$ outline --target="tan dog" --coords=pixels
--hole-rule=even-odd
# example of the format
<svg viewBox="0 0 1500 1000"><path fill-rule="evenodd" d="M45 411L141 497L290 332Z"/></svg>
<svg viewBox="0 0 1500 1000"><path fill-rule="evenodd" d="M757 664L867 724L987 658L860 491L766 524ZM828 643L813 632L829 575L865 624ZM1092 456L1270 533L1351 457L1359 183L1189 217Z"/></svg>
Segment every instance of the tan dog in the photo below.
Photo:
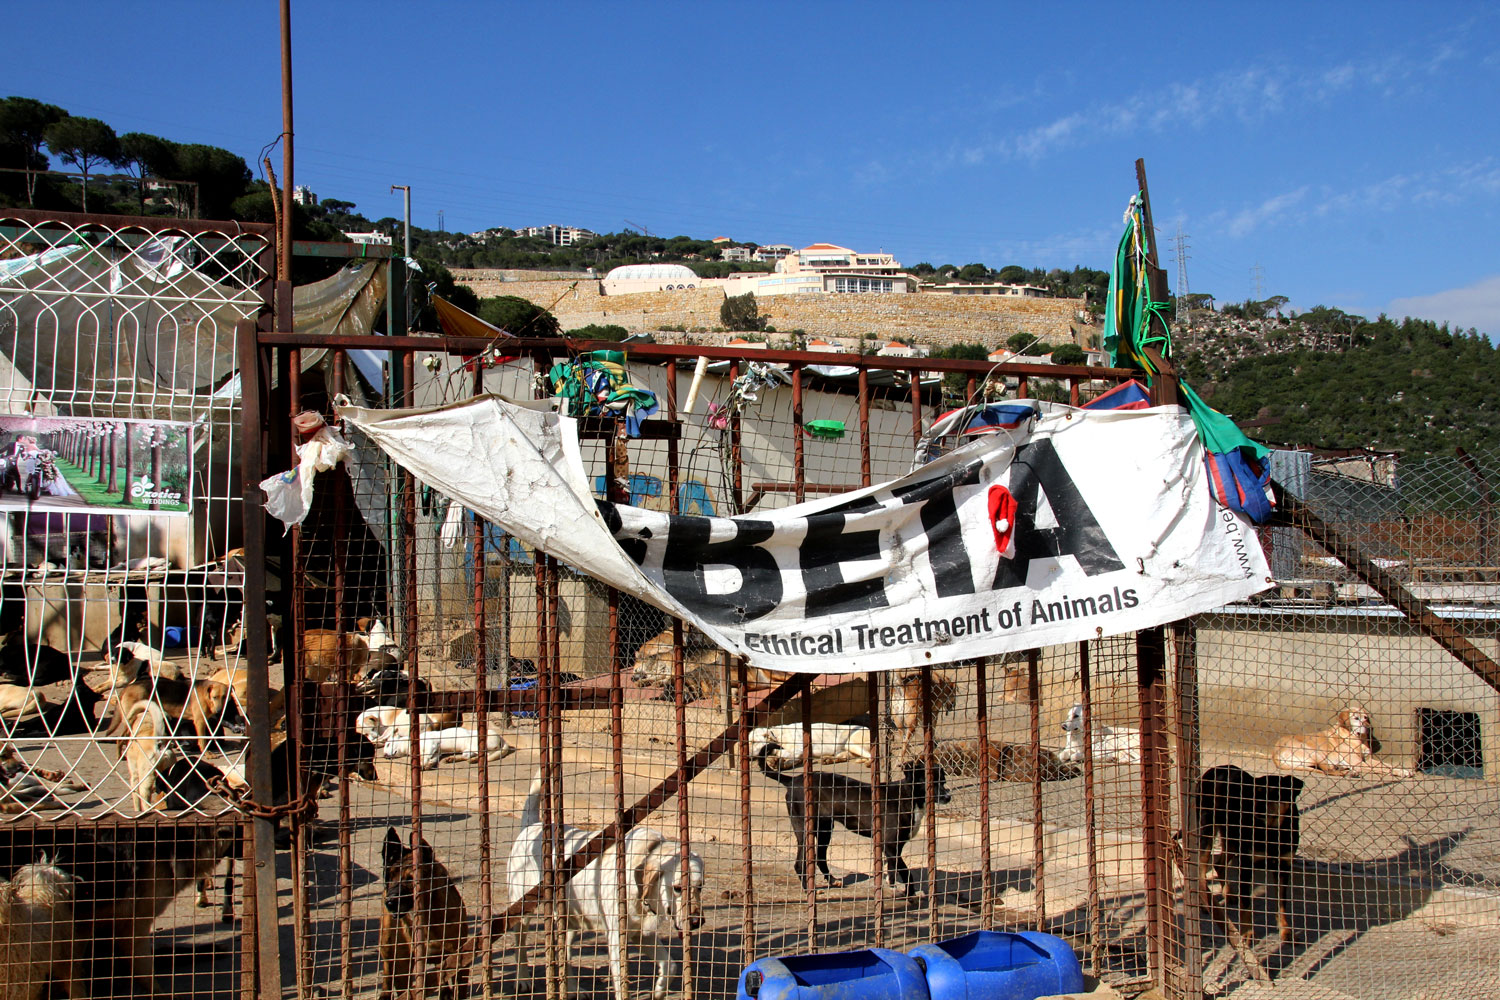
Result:
<svg viewBox="0 0 1500 1000"><path fill-rule="evenodd" d="M1381 746L1374 734L1370 713L1359 704L1353 703L1338 713L1334 725L1317 733L1284 737L1277 741L1274 758L1277 766L1286 770L1314 770L1333 775L1383 774L1394 777L1413 777L1414 771L1389 765L1374 756Z"/></svg>
<svg viewBox="0 0 1500 1000"><path fill-rule="evenodd" d="M913 672L896 677L891 689L889 711L892 723L902 735L900 754L903 758L908 756L908 743L923 722L923 685L921 672ZM952 710L956 704L957 686L953 679L943 674L933 673L931 677L931 691L932 699L931 714L934 718L938 715Z"/></svg>
<svg viewBox="0 0 1500 1000"><path fill-rule="evenodd" d="M305 680L312 683L321 683L335 675L355 680L363 670L370 657L370 649L367 636L358 632L345 632L341 635L334 630L312 629L304 632L302 638L302 660Z"/></svg>
<svg viewBox="0 0 1500 1000"><path fill-rule="evenodd" d="M452 996L463 996L468 968L476 956L476 944L463 901L445 867L435 859L431 847L422 839L414 852L393 829L389 827L382 848L384 886L378 946L379 960L379 998L391 1000L439 995L439 989ZM425 947L427 967L419 985L413 942L418 931Z"/></svg>
<svg viewBox="0 0 1500 1000"><path fill-rule="evenodd" d="M49 980L61 986L71 1000L80 1000L88 996L84 979L74 958L73 876L50 864L44 856L40 862L20 867L9 881L0 880L0 1000L36 1000L44 995Z"/></svg>
<svg viewBox="0 0 1500 1000"><path fill-rule="evenodd" d="M0 719L12 725L42 716L49 703L46 698L30 686L7 684L0 684Z"/></svg>
<svg viewBox="0 0 1500 1000"><path fill-rule="evenodd" d="M140 661L141 665L135 678L129 682L115 687L112 696L114 704L110 725L103 734L107 738L117 738L126 731L127 721L136 705L147 700L157 703L168 719L175 720L178 725L188 723L196 736L200 753L207 753L209 740L216 732L231 705L231 690L226 684L213 680L199 680L190 683L163 675L153 677L148 661Z"/></svg>

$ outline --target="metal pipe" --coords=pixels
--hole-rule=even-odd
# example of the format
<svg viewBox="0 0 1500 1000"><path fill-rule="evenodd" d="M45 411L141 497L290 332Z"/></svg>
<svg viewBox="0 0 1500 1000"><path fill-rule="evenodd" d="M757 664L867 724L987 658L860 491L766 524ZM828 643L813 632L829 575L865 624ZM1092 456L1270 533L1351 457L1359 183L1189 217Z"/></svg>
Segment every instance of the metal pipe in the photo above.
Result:
<svg viewBox="0 0 1500 1000"><path fill-rule="evenodd" d="M977 711L977 734L981 762L979 796L980 828L981 894L980 921L982 926L989 927L994 925L994 876L992 864L991 823L991 782L1003 778L998 771L992 776L990 772L990 756L987 751L990 744L987 699L986 658L974 659Z"/></svg>
<svg viewBox="0 0 1500 1000"><path fill-rule="evenodd" d="M1102 975L1104 970L1104 925L1098 853L1098 838L1099 834L1092 733L1092 685L1089 644L1085 641L1078 644L1080 685L1083 710L1083 766L1086 843L1087 887L1090 952L1094 975Z"/></svg>
<svg viewBox="0 0 1500 1000"><path fill-rule="evenodd" d="M493 884L489 755L481 752L478 759L480 838L480 951L484 958L481 973L483 998L490 1000L495 994L492 921L493 917ZM488 524L474 513L471 540L473 571L475 678L475 730L486 735L489 726L488 645L485 536ZM482 394L483 368L476 364L473 374L472 391L475 396Z"/></svg>
<svg viewBox="0 0 1500 1000"><path fill-rule="evenodd" d="M1201 917L1203 906L1199 826L1196 804L1201 763L1199 738L1200 730L1195 624L1190 618L1173 624L1176 707L1178 801L1181 826L1183 893L1183 931L1182 950L1176 964L1183 970L1182 992L1187 996L1197 997L1203 994L1203 962Z"/></svg>
<svg viewBox="0 0 1500 1000"><path fill-rule="evenodd" d="M794 471L795 499L798 504L806 499L805 484L806 480L805 459L802 366L794 366L791 371L792 407L793 412L792 427L794 442Z"/></svg>
<svg viewBox="0 0 1500 1000"><path fill-rule="evenodd" d="M1030 756L1032 767L1033 876L1036 927L1037 931L1046 931L1045 858L1045 838L1042 789L1039 661L1040 649L1027 649L1028 681L1028 702L1030 722Z"/></svg>
<svg viewBox="0 0 1500 1000"><path fill-rule="evenodd" d="M924 665L921 669L922 723L924 735L925 804L926 858L927 864L925 901L927 906L928 932L931 940L938 940L937 867L935 780L935 735L933 730L932 669Z"/></svg>
<svg viewBox="0 0 1500 1000"><path fill-rule="evenodd" d="M346 999L353 996L352 873L353 868L347 733L353 728L350 713L348 662L340 655L333 704L337 766L339 889L338 915L340 979L341 990ZM341 464L330 477L334 480L334 524L332 541L335 649L344 649L344 639L347 574L345 537L346 531L346 472ZM332 381L330 399L342 394L345 354L343 350L334 350L332 357Z"/></svg>
<svg viewBox="0 0 1500 1000"><path fill-rule="evenodd" d="M806 926L807 946L809 953L817 952L817 899L816 888L819 872L816 866L816 845L814 835L811 774L813 770L811 730L812 674L801 674L800 712L803 740L801 793L803 800L802 860L806 906ZM875 805L875 813L879 812L878 799Z"/></svg>
<svg viewBox="0 0 1500 1000"><path fill-rule="evenodd" d="M682 621L674 619L673 634L674 710L676 753L676 762L679 772L687 767L685 654ZM678 791L678 834L681 872L690 873L691 840L690 827L690 785L686 784ZM684 1000L693 1000L695 993L693 950L693 928L687 924L680 927L682 966L682 992Z"/></svg>
<svg viewBox="0 0 1500 1000"><path fill-rule="evenodd" d="M291 251L294 231L292 210L294 183L294 143L290 0L281 0L280 7L281 57L283 116L283 166L280 229L280 260L278 276L281 280L291 282ZM281 328L290 332L294 327L288 322Z"/></svg>
<svg viewBox="0 0 1500 1000"><path fill-rule="evenodd" d="M749 747L750 717L748 698L747 657L737 656L735 665L738 681L736 696L737 700L738 730L737 737L738 750L742 879L742 961L747 965L755 960L757 950L755 946L754 844Z"/></svg>

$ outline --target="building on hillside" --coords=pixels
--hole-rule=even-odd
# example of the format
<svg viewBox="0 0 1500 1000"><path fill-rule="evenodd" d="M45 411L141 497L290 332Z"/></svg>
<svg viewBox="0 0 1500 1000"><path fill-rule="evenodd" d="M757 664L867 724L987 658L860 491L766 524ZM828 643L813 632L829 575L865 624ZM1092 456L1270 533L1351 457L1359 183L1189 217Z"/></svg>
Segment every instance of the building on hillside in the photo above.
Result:
<svg viewBox="0 0 1500 1000"><path fill-rule="evenodd" d="M318 203L318 196L308 187L304 185L299 185L294 187L293 192L293 201L298 204L306 206L316 206Z"/></svg>
<svg viewBox="0 0 1500 1000"><path fill-rule="evenodd" d="M892 357L926 357L927 351L919 346L906 344L896 341L889 341L880 348L876 353L881 356Z"/></svg>
<svg viewBox="0 0 1500 1000"><path fill-rule="evenodd" d="M587 229L554 225L521 228L514 230L517 236L541 238L556 246L570 246L595 238L597 234Z"/></svg>
<svg viewBox="0 0 1500 1000"><path fill-rule="evenodd" d="M736 295L748 292L761 296L816 292L836 294L909 293L917 291L918 279L900 270L901 265L890 253L863 254L827 243L817 243L788 253L777 261L773 274L732 275L725 280L725 295Z"/></svg>
<svg viewBox="0 0 1500 1000"><path fill-rule="evenodd" d="M996 283L956 283L942 284L922 283L917 290L923 294L978 295L1003 295L1021 297L1050 297L1050 293L1045 289L1037 286Z"/></svg>
<svg viewBox="0 0 1500 1000"><path fill-rule="evenodd" d="M647 292L683 290L697 288L701 281L690 268L679 264L632 264L614 268L607 273L601 284L601 293L606 296L623 295Z"/></svg>
<svg viewBox="0 0 1500 1000"><path fill-rule="evenodd" d="M358 244L391 246L393 241L391 236L380 232L373 231L369 232L344 232L343 235L352 242Z"/></svg>
<svg viewBox="0 0 1500 1000"><path fill-rule="evenodd" d="M758 246L753 253L751 258L758 262L773 262L781 260L793 252L793 248L788 244Z"/></svg>
<svg viewBox="0 0 1500 1000"><path fill-rule="evenodd" d="M724 246L720 252L720 257L723 261L730 262L747 262L751 260L751 249L741 246Z"/></svg>
<svg viewBox="0 0 1500 1000"><path fill-rule="evenodd" d="M727 342L727 346L742 349L766 349L767 345L764 341L757 342L748 340L742 337L736 337Z"/></svg>

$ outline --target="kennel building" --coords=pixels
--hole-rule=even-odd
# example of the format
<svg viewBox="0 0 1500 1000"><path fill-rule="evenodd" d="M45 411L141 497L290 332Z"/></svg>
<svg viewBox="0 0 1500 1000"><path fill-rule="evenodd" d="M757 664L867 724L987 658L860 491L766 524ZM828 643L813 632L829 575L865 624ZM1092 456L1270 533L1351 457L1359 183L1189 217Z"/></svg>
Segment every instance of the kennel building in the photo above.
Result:
<svg viewBox="0 0 1500 1000"><path fill-rule="evenodd" d="M24 650L65 649L75 674L40 693L64 706L80 682L108 693L114 673L96 651L138 597L162 625L217 605L215 643L170 655L189 679L244 672L244 735L222 726L206 751L180 726L163 739L183 761L247 762L248 793L222 787L188 803L186 781L161 778L162 801L139 803L128 750L146 736L105 734L102 706L87 733L7 729L29 767L76 775L89 791L1 818L9 877L46 847L79 868L76 913L115 943L87 955L96 996L143 993L118 971L148 942L158 989L197 994L360 997L380 990L385 840L426 843L465 906L467 988L473 996L610 994L605 935L582 932L565 952L566 879L550 866L527 898L512 904L510 857L534 774L541 771L542 848L550 853L565 823L612 838L647 825L703 868L692 919L670 935L673 995L727 996L745 964L768 955L914 946L982 927L1048 930L1072 944L1090 976L1121 991L1255 996L1269 978L1290 995L1439 998L1496 995L1497 888L1494 498L1495 455L1405 458L1362 472L1282 455L1283 507L1261 537L1276 572L1270 590L1164 627L916 671L784 676L756 672L645 602L616 592L452 503L349 428L350 459L318 475L307 519L287 533L265 516L261 480L294 467L294 415L313 410L332 423L337 397L376 407L443 405L489 391L522 400L555 390L553 370L604 346L402 333L398 308L383 335L295 332L288 300L278 322L265 233L222 227L10 215L7 261L79 241L131 268L161 234L206 244L178 273L225 285L228 247L262 241L237 264L255 279L210 336L227 369L167 377L134 359L134 388L113 373L82 391L41 364L67 341L85 358L142 358L128 304L104 279L0 289L11 413L107 419L155 416L144 396L182 406L171 419L203 428L201 516L112 515L108 547L91 549L17 526L36 514L12 511L4 597L25 609ZM621 363L630 385L654 396L661 410L622 441L617 420L581 419L582 457L596 495L660 512L743 517L901 477L936 417L966 399L1039 398L1085 404L1134 372L755 351L754 361L731 350L640 345ZM1225 763L1277 775L1277 740L1328 728L1353 703L1368 712L1381 745L1365 774L1299 771L1301 831L1287 902L1296 941L1280 943L1267 899L1255 899L1249 960L1213 916L1217 887L1194 868L1192 790L1203 769ZM829 844L830 884L803 886L782 786L758 768L752 729L848 725L868 732L868 756L814 766L883 786L901 780L907 755L930 785L940 764L950 800L929 793L904 857L922 891L898 892L873 841L836 829ZM206 852L231 881L200 910L187 886L133 939L98 920L155 862ZM505 748L429 759L411 728L452 722L452 713ZM167 320L183 279L137 292L156 340L210 328L203 318ZM358 724L373 700L406 713L407 747L372 742ZM640 942L626 943L630 990L649 990L654 971ZM447 937L419 928L411 948L436 967L452 952ZM903 698L925 704L903 756ZM84 474L109 478L108 446L95 442ZM191 523L204 548L168 546ZM243 606L244 649L225 648ZM1078 704L1083 727L1063 728Z"/></svg>

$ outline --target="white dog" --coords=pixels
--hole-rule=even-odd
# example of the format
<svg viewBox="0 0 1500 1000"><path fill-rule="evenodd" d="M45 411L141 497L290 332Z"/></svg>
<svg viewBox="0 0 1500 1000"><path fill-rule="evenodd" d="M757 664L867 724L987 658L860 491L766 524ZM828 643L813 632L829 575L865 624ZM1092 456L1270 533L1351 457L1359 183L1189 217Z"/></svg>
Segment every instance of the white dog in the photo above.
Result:
<svg viewBox="0 0 1500 1000"><path fill-rule="evenodd" d="M1092 740L1092 755L1095 764L1139 762L1141 754L1140 731L1133 728L1100 726L1096 724ZM1058 754L1059 760L1066 762L1081 762L1085 758L1082 744L1083 720L1083 705L1074 703L1062 725L1066 738L1066 745Z"/></svg>
<svg viewBox="0 0 1500 1000"><path fill-rule="evenodd" d="M361 712L356 721L356 730L378 746L385 744L392 736L409 735L410 717L405 709L389 706L377 706ZM419 716L419 724L422 732L437 730L453 726L457 721L456 713L424 713Z"/></svg>
<svg viewBox="0 0 1500 1000"><path fill-rule="evenodd" d="M828 723L814 723L811 728L813 758L815 762L832 763L853 760L871 760L870 730L865 726ZM763 747L772 746L774 751L768 756L768 764L797 767L803 759L803 728L798 722L771 727L757 727L750 731L750 752L752 757L758 757Z"/></svg>
<svg viewBox="0 0 1500 1000"><path fill-rule="evenodd" d="M421 733L419 751L422 769L435 768L445 756L457 756L466 761L476 760L484 752L489 760L497 761L514 752L514 748L507 743L501 734L493 730L481 732L463 727L454 727ZM383 755L388 758L407 756L411 751L410 733L397 730L390 734L384 743Z"/></svg>
<svg viewBox="0 0 1500 1000"><path fill-rule="evenodd" d="M624 947L630 938L640 941L657 968L651 997L662 1000L675 970L670 939L702 924L701 896L705 869L697 853L689 853L684 867L681 843L645 826L636 826L626 836L623 843L612 846L572 876L566 886L565 955L569 954L578 929L603 931L607 938L610 973L615 1000L629 1000ZM508 865L509 899L514 902L539 883L543 866L543 828L540 822L541 776L534 778L522 812L522 826L511 848ZM567 824L561 830L563 855L572 857L594 834ZM617 852L623 848L625 855L625 924L618 920L621 887L617 878ZM518 950L525 957L524 919L518 931Z"/></svg>

